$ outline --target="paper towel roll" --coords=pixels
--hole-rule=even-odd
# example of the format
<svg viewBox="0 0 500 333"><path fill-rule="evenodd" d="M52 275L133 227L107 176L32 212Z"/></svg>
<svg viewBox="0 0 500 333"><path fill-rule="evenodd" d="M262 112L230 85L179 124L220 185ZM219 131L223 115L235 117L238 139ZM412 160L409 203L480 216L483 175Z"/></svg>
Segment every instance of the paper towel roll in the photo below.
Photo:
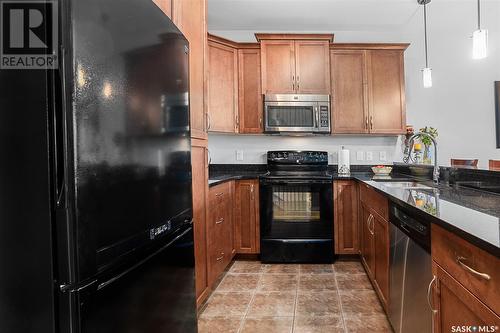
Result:
<svg viewBox="0 0 500 333"><path fill-rule="evenodd" d="M350 173L350 152L349 150L342 147L338 155L339 156L338 161L338 173L341 174L346 174Z"/></svg>

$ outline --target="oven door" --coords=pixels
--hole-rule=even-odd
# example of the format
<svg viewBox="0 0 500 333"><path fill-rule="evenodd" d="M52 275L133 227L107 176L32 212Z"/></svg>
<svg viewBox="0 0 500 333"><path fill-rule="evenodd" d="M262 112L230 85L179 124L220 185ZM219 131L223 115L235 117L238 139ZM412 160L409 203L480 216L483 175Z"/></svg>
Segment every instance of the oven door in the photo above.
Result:
<svg viewBox="0 0 500 333"><path fill-rule="evenodd" d="M317 102L265 102L265 132L307 132L309 133L318 132L319 128L319 111Z"/></svg>
<svg viewBox="0 0 500 333"><path fill-rule="evenodd" d="M331 239L333 234L333 207L332 184L330 180L320 181L316 181L304 180L296 181L288 179L282 180L261 180L260 192L261 226L261 239Z"/></svg>

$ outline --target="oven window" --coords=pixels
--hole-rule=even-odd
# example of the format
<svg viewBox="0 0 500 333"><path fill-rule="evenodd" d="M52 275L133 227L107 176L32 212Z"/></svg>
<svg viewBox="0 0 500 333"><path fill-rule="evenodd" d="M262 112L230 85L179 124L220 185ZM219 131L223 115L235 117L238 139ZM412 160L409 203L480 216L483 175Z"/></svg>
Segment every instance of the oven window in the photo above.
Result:
<svg viewBox="0 0 500 333"><path fill-rule="evenodd" d="M273 127L313 127L314 119L314 111L312 106L267 106L268 126Z"/></svg>
<svg viewBox="0 0 500 333"><path fill-rule="evenodd" d="M309 222L320 221L320 199L319 192L315 191L311 191L311 187L301 186L275 186L273 191L272 200L272 212L274 221L293 222Z"/></svg>

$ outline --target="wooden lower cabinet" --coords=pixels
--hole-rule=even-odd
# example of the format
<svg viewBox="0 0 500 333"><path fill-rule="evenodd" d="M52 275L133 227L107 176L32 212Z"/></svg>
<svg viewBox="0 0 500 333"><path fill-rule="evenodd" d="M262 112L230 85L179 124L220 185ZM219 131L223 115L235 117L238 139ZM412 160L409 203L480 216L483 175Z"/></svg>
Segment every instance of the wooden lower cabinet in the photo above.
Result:
<svg viewBox="0 0 500 333"><path fill-rule="evenodd" d="M475 331L471 330L470 332L494 332L498 330L494 327L500 327L500 317L456 280L433 260L433 273L435 277L434 288L434 292L432 305L435 311L433 319L434 333L463 332L467 330L456 330L462 327L466 328L473 326L485 327L480 331L479 329ZM484 328L489 328L485 331Z"/></svg>
<svg viewBox="0 0 500 333"><path fill-rule="evenodd" d="M356 181L348 180L340 180L333 183L334 203L334 232L335 254L358 254L359 252L358 210L358 186Z"/></svg>
<svg viewBox="0 0 500 333"><path fill-rule="evenodd" d="M260 251L260 236L259 227L260 223L259 218L259 182L256 178L252 180L239 180L235 182L234 229L234 241L236 253L249 254L258 254Z"/></svg>
<svg viewBox="0 0 500 333"><path fill-rule="evenodd" d="M389 250L390 246L389 237L389 222L381 218L375 213L372 220L372 230L374 234L375 266L374 279L375 288L382 300L383 305L387 308L389 293Z"/></svg>
<svg viewBox="0 0 500 333"><path fill-rule="evenodd" d="M209 209L207 226L208 260L208 282L211 287L216 282L220 275L231 261L235 253L233 238L233 207L234 181L230 181L209 188Z"/></svg>
<svg viewBox="0 0 500 333"><path fill-rule="evenodd" d="M208 295L209 291L207 264L207 232L206 228L208 195L208 175L207 140L192 140L191 159L192 157L192 182L193 194L192 198L193 204L194 244L195 252L195 266L196 288L197 304L200 305Z"/></svg>
<svg viewBox="0 0 500 333"><path fill-rule="evenodd" d="M375 270L375 240L374 233L371 228L372 215L369 210L364 203L361 203L360 216L360 235L361 243L360 250L361 260L370 278L373 279Z"/></svg>

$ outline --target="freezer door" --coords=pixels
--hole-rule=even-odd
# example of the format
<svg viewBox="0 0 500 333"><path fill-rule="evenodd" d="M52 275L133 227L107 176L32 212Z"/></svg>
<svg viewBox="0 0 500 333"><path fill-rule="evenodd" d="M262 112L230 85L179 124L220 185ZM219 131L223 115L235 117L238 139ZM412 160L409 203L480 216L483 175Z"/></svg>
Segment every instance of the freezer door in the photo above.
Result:
<svg viewBox="0 0 500 333"><path fill-rule="evenodd" d="M192 226L173 236L168 245L158 250L158 252L141 262L112 276L103 277L85 287L73 292L75 307L73 326L74 332L85 333L131 333L144 332L153 333L157 332L182 333L197 332L196 305L194 283L194 255Z"/></svg>

